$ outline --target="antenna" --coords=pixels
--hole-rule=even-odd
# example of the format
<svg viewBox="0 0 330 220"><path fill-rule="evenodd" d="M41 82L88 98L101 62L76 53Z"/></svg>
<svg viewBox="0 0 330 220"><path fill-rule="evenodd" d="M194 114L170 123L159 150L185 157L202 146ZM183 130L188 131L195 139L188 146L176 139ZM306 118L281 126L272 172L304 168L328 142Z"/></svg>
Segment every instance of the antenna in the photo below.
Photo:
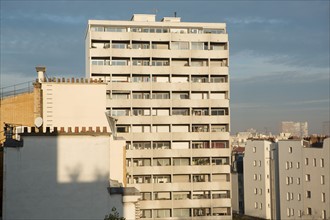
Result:
<svg viewBox="0 0 330 220"><path fill-rule="evenodd" d="M154 14L157 14L159 10L157 8L153 8L152 11Z"/></svg>

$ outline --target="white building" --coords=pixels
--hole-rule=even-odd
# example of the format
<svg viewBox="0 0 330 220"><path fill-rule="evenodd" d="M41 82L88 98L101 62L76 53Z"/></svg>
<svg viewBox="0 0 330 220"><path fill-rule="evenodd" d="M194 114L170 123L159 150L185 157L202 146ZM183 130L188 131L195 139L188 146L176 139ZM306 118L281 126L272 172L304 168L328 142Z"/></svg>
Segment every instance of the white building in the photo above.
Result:
<svg viewBox="0 0 330 220"><path fill-rule="evenodd" d="M264 140L248 140L245 148L244 161L244 201L245 215L257 217L265 219L275 219L271 216L275 215L273 207L272 207L274 199L275 193L275 187L271 181L276 175L273 168L274 161L271 159L274 157L273 152L274 146L272 142Z"/></svg>
<svg viewBox="0 0 330 220"><path fill-rule="evenodd" d="M70 129L66 132L55 128L53 132L44 132L26 131L19 136L23 139L23 147L4 146L3 219L98 219L103 220L105 215L111 213L112 208L116 207L120 215L132 220L135 214L135 206L140 196L136 193L110 194L112 186L108 183L110 179L116 179L120 182L124 181L124 162L125 140L114 140L105 129L90 130L82 127L81 131ZM118 164L119 160L123 164Z"/></svg>
<svg viewBox="0 0 330 220"><path fill-rule="evenodd" d="M183 22L177 17L165 17L161 22L155 21L155 15L134 15L130 21L89 20L86 34L86 77L107 81L107 94L106 107L117 120L117 132L127 140L127 151L126 158L128 186L133 186L142 192L141 217L146 219L157 218L170 218L191 219L196 216L200 219L231 219L230 149L229 140L230 119L229 114L229 81L228 68L229 64L228 37L225 23L201 23Z"/></svg>
<svg viewBox="0 0 330 220"><path fill-rule="evenodd" d="M323 144L310 144L309 142L302 140L295 140L279 141L278 144L279 168L280 177L279 178L281 196L280 201L281 219L329 219L330 213L330 186L329 182L330 174L330 166L329 162L330 154L330 138L324 140Z"/></svg>
<svg viewBox="0 0 330 220"><path fill-rule="evenodd" d="M330 139L316 139L311 138L309 142L301 139L280 140L276 143L262 140L249 140L245 149L244 162L244 189L245 211L246 215L268 219L329 219L330 205L329 201L330 189L329 181L330 179L330 166L329 162L330 154Z"/></svg>

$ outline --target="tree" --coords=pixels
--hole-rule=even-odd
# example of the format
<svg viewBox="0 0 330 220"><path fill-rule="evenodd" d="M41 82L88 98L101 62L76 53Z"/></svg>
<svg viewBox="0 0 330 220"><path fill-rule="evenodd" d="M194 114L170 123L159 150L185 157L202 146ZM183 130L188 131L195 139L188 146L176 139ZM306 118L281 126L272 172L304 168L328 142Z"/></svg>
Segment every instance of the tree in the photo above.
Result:
<svg viewBox="0 0 330 220"><path fill-rule="evenodd" d="M105 216L104 220L127 220L123 217L119 217L119 214L115 207L113 207L110 214Z"/></svg>

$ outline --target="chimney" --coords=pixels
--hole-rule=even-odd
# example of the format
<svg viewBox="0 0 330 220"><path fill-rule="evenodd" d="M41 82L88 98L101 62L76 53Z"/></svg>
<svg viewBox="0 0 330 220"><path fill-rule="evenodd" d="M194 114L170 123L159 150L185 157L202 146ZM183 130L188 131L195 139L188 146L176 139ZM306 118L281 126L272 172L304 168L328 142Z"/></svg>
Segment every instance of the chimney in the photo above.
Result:
<svg viewBox="0 0 330 220"><path fill-rule="evenodd" d="M45 78L46 67L38 66L37 65L36 70L38 74L38 82L42 82L46 79Z"/></svg>

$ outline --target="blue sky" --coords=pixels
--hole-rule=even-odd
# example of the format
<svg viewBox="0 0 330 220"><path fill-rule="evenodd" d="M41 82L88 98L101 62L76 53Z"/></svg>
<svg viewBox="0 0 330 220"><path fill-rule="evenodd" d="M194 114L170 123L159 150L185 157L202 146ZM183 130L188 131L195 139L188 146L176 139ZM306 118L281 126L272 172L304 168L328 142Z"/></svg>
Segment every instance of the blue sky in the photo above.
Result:
<svg viewBox="0 0 330 220"><path fill-rule="evenodd" d="M308 121L310 133L322 133L322 122L330 120L329 110L330 106L329 39L329 1L155 1L72 1L12 1L1 0L1 23L0 30L1 44L0 53L1 87L34 80L36 76L35 65L46 65L48 77L84 77L84 41L87 19L129 20L134 13L157 13L157 21L166 16L171 16L176 12L183 22L226 22L230 41L231 115L231 132L235 133L252 127L262 132L267 131L278 133L281 120Z"/></svg>

